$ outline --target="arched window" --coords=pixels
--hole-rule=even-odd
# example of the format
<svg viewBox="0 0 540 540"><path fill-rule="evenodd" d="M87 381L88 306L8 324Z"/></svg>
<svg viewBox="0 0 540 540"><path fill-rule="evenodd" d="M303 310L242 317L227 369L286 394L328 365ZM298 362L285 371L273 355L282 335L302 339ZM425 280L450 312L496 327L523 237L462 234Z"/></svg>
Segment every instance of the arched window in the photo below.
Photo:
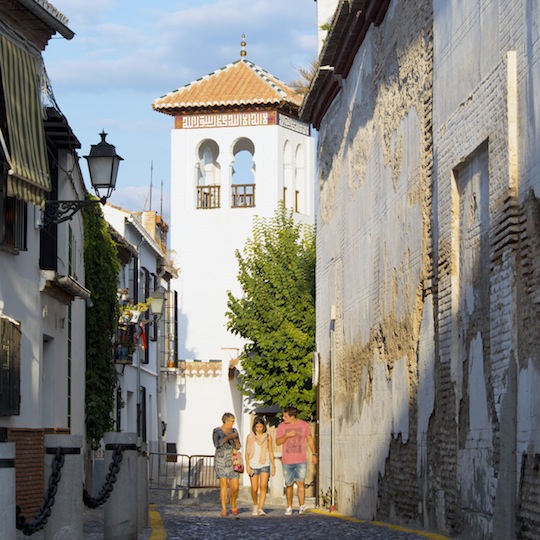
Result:
<svg viewBox="0 0 540 540"><path fill-rule="evenodd" d="M253 142L246 138L240 138L234 143L232 152L234 158L231 167L231 197L232 195L231 206L234 208L249 207L255 207L255 164L254 160L255 148Z"/></svg>
<svg viewBox="0 0 540 540"><path fill-rule="evenodd" d="M293 175L292 152L292 146L289 140L287 140L284 145L283 154L283 171L282 175L283 187L283 202L285 207L291 206L291 196L293 185Z"/></svg>
<svg viewBox="0 0 540 540"><path fill-rule="evenodd" d="M305 155L303 145L298 145L296 150L295 161L295 178L294 211L300 213L306 213L306 196L307 192L306 187L305 162Z"/></svg>
<svg viewBox="0 0 540 540"><path fill-rule="evenodd" d="M199 143L196 167L195 165L196 182L197 208L220 208L220 188L221 172L220 165L218 161L219 151L219 147L215 141L207 139Z"/></svg>

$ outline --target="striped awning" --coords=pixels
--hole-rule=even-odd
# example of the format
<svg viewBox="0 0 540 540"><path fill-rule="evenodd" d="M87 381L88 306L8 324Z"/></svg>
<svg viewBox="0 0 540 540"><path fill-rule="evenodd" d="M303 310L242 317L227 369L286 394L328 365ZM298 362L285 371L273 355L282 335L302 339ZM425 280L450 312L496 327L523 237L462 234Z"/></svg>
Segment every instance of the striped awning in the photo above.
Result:
<svg viewBox="0 0 540 540"><path fill-rule="evenodd" d="M51 184L46 149L46 142L39 93L39 84L35 59L29 54L4 37L0 35L0 70L6 110L8 133L0 132L0 141L10 169L7 186L7 195L41 206L44 204L45 196L51 189Z"/></svg>

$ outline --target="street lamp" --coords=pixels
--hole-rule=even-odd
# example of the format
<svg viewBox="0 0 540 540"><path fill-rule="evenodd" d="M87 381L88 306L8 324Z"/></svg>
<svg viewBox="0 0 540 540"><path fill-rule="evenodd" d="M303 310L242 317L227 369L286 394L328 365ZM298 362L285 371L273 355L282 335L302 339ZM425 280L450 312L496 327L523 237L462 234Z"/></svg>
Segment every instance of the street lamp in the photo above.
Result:
<svg viewBox="0 0 540 540"><path fill-rule="evenodd" d="M116 153L115 146L105 141L107 134L103 130L100 134L101 140L97 145L91 145L90 155L84 156L88 163L91 183L99 200L79 200L57 201L46 201L43 219L45 225L52 223L57 224L71 219L75 213L83 208L98 203L105 204L106 200L111 196L112 192L115 188L119 164L124 159Z"/></svg>
<svg viewBox="0 0 540 540"><path fill-rule="evenodd" d="M151 295L148 299L150 302L150 310L153 315L157 316L158 319L161 318L166 298L165 297L165 292L162 287L158 287L157 289L153 291Z"/></svg>

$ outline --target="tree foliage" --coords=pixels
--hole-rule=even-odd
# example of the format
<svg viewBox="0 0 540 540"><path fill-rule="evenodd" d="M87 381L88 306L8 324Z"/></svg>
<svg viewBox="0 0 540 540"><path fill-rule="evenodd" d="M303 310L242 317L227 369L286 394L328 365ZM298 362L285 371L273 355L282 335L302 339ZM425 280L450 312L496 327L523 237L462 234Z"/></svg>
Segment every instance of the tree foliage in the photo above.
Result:
<svg viewBox="0 0 540 540"><path fill-rule="evenodd" d="M312 59L308 67L301 66L296 68L298 78L290 82L289 86L298 93L304 95L308 93L311 87L311 85L320 67L320 63L318 59Z"/></svg>
<svg viewBox="0 0 540 540"><path fill-rule="evenodd" d="M240 391L267 406L296 406L303 417L310 419L315 412L315 395L312 386L312 358L315 336L315 250L314 227L303 224L295 224L292 213L281 204L269 220L257 216L254 221L253 238L247 240L243 253L236 251L239 268L238 278L243 293L238 299L228 290L227 329L248 341L241 355L242 370Z"/></svg>
<svg viewBox="0 0 540 540"><path fill-rule="evenodd" d="M92 307L87 309L86 326L86 391L85 408L87 439L92 448L97 448L104 433L114 428L114 404L117 375L113 360L112 339L119 317L117 294L118 273L120 268L115 245L98 204L84 210L84 232L85 282L87 288L91 291Z"/></svg>

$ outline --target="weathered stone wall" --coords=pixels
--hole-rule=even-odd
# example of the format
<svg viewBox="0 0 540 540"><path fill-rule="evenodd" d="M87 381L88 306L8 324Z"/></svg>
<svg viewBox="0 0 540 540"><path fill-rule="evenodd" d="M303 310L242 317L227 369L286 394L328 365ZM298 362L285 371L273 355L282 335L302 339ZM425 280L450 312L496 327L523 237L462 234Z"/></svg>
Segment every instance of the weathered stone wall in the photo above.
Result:
<svg viewBox="0 0 540 540"><path fill-rule="evenodd" d="M452 13L453 3L435 1L434 51L434 152L437 201L437 261L435 307L438 318L438 405L433 418L433 444L428 460L434 473L428 481L431 500L439 500L444 510L444 524L449 531L461 532L465 538L531 538L540 533L540 515L530 503L530 494L538 491L538 477L533 468L522 463L539 449L538 429L530 421L538 415L540 403L532 398L529 381L538 381L537 359L540 334L537 323L539 311L534 299L538 290L538 260L534 245L538 236L533 217L536 201L530 189L539 184L537 151L531 152L531 139L536 138L538 106L530 97L538 77L538 24L538 6L528 2L486 1L463 4ZM432 524L440 529L443 523L435 518ZM454 410L455 428L450 424Z"/></svg>
<svg viewBox="0 0 540 540"><path fill-rule="evenodd" d="M539 5L531 0L480 0L473 2L392 0L381 26L370 26L338 95L326 113L319 134L319 196L317 252L317 341L322 360L320 379L320 491L326 494L333 485L339 511L353 515L408 523L464 538L540 538L540 421L540 201L540 44Z"/></svg>
<svg viewBox="0 0 540 540"><path fill-rule="evenodd" d="M431 295L432 266L432 136L431 132L432 22L430 1L422 1L411 9L407 2L393 2L381 26L370 28L366 41L327 116L320 132L320 191L317 250L318 310L318 341L322 358L320 408L320 490L325 493L332 487L331 454L334 440L335 487L339 511L369 518L389 516L422 523L421 488L417 480L419 467L427 467L425 450L419 459L419 448L425 448L429 412L418 413L417 402L433 407L434 385L433 352L434 331ZM329 319L333 305L335 309L333 397L330 371L331 339ZM334 439L331 430L331 405L334 399Z"/></svg>

